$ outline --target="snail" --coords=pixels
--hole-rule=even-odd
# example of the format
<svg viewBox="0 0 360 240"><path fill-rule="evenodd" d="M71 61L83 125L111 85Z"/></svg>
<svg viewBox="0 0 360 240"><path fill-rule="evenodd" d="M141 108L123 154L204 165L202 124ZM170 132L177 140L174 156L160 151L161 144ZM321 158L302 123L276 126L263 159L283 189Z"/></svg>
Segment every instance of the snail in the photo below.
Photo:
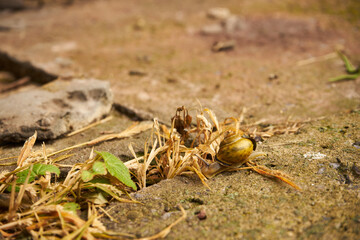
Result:
<svg viewBox="0 0 360 240"><path fill-rule="evenodd" d="M200 158L205 164L201 169L202 172L205 177L210 178L222 172L239 167L240 166L248 161L264 154L265 153L256 153L252 152L256 149L256 142L254 139L238 134L233 134L224 138L224 140L220 142L219 150L215 157L215 162L208 164L204 159Z"/></svg>

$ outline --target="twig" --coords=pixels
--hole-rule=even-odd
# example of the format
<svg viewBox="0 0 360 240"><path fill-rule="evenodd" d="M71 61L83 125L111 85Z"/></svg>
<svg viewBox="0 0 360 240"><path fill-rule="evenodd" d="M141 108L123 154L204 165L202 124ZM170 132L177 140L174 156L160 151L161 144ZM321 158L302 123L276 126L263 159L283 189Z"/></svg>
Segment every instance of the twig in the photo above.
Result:
<svg viewBox="0 0 360 240"><path fill-rule="evenodd" d="M18 158L17 164L19 168L20 167L21 167L28 156L30 155L32 148L33 147L37 137L37 132L35 131L34 135L28 138L28 139L25 143L21 150L21 152Z"/></svg>
<svg viewBox="0 0 360 240"><path fill-rule="evenodd" d="M99 121L93 123L85 127L72 132L68 134L67 133L67 137L69 137L77 134L91 128L103 123L104 123L112 119L113 117L111 116L109 116Z"/></svg>
<svg viewBox="0 0 360 240"><path fill-rule="evenodd" d="M337 53L335 52L331 52L333 53L329 53L321 56L316 57L312 57L304 60L301 60L297 62L297 66L302 66L310 64L317 62L323 61L333 58L337 57Z"/></svg>
<svg viewBox="0 0 360 240"><path fill-rule="evenodd" d="M111 140L115 139L119 139L132 136L138 134L151 128L153 124L151 123L142 123L142 124L131 126L122 132L114 134L109 134L102 136L99 137L92 140L75 145L69 147L52 153L47 155L49 156L48 157L55 155L62 152L82 147L87 146L91 146L102 142Z"/></svg>
<svg viewBox="0 0 360 240"><path fill-rule="evenodd" d="M260 165L254 164L249 161L245 164L249 167L252 167L252 170L260 174L261 175L269 177L273 177L278 179L286 183L297 190L302 190L302 189L286 177L284 175L282 172L269 169L267 167Z"/></svg>

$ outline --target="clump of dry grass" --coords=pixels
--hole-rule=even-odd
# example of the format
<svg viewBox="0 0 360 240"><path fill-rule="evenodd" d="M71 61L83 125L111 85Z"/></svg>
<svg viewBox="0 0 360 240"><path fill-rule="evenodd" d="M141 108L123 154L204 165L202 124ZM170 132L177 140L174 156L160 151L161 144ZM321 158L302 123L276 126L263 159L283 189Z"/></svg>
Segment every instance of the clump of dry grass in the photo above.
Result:
<svg viewBox="0 0 360 240"><path fill-rule="evenodd" d="M64 179L58 179L61 164L55 163L70 155L56 155L68 150L83 146L88 146L111 139L129 137L149 129L153 124L144 123L135 125L118 134L111 134L52 153L48 155L44 144L41 151L34 152L33 147L37 137L36 133L26 141L16 162L17 168L10 172L3 172L0 177L0 233L4 238L17 238L21 236L26 236L35 239L76 239L119 238L127 237L134 238L134 235L107 231L100 220L103 214L109 215L102 207L107 203L109 198L122 202L133 203L138 203L131 199L122 197L131 188L126 186L126 181L120 181L119 173L125 170L120 168L116 158L111 156L110 160L106 161L104 152L99 152L96 157L92 148L89 158L83 163L74 164ZM166 236L174 224L157 234L161 236ZM78 214L81 208L83 213L81 219ZM119 169L108 169L114 166ZM184 218L184 214L176 223ZM106 162L100 162L101 158ZM104 213L99 215L99 211Z"/></svg>
<svg viewBox="0 0 360 240"><path fill-rule="evenodd" d="M144 156L137 157L131 145L130 144L129 148L135 158L125 164L134 172L138 181L140 188L146 187L148 183L152 183L164 179L171 178L189 171L194 172L207 187L206 178L203 173L204 163L209 164L216 161L216 155L219 150L221 141L227 136L233 134L244 134L244 131L253 136L269 137L275 134L281 134L295 132L299 129L299 123L286 124L275 127L266 128L262 131L258 131L255 126L247 126L247 129L240 130L240 123L243 119L243 115L238 118L230 118L226 119L222 122L218 121L216 116L211 109L200 109L194 121L196 123L192 125L192 118L185 107L179 107L172 119L172 123L170 129L164 125L159 124L155 119L150 140L144 145ZM279 179L297 189L301 189L289 179L286 175L278 171L274 171L269 169L264 166L259 166L250 160L266 154L261 153L254 153L252 158L245 163L248 167L240 169L251 169L262 175ZM233 171L235 168L229 168L228 171ZM249 129L253 130L250 133Z"/></svg>

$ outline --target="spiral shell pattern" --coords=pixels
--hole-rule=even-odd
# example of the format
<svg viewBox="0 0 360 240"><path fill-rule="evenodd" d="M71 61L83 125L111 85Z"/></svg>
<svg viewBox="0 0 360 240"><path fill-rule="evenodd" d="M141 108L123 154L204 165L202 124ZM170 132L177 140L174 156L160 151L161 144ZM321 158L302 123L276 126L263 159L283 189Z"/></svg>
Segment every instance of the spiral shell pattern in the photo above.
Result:
<svg viewBox="0 0 360 240"><path fill-rule="evenodd" d="M243 137L239 134L234 134L227 137L220 143L220 147L218 152L216 156L216 159L221 165L229 167L236 167L241 165L247 161L247 159L256 148L256 142L252 139Z"/></svg>

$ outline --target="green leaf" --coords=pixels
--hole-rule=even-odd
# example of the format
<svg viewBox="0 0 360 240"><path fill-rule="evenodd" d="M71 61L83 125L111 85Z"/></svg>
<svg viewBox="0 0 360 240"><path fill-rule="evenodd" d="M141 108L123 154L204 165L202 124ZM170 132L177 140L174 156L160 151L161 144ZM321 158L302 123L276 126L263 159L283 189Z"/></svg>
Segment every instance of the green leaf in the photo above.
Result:
<svg viewBox="0 0 360 240"><path fill-rule="evenodd" d="M105 165L105 163L99 161L95 161L93 165L91 170L85 170L81 173L81 177L84 182L87 182L93 180L94 176L97 175L104 175L107 173Z"/></svg>
<svg viewBox="0 0 360 240"><path fill-rule="evenodd" d="M12 186L8 186L5 191L11 193L12 189ZM15 191L18 192L20 191L20 187L19 186L15 186Z"/></svg>
<svg viewBox="0 0 360 240"><path fill-rule="evenodd" d="M53 165L49 165L43 164L38 163L33 166L33 172L37 175L44 175L48 172L51 173L55 173L58 177L60 173L60 172L59 168Z"/></svg>
<svg viewBox="0 0 360 240"><path fill-rule="evenodd" d="M110 180L108 178L102 177L98 177L96 178L91 179L93 180L87 181L85 182L95 184L97 183L104 184L111 184ZM93 187L88 187L85 185L82 187L85 188L91 189ZM90 173L92 173L91 171Z"/></svg>
<svg viewBox="0 0 360 240"><path fill-rule="evenodd" d="M108 178L102 177L98 177L96 178L91 180L90 182L93 183L110 184L110 180Z"/></svg>
<svg viewBox="0 0 360 240"><path fill-rule="evenodd" d="M119 181L132 188L136 191L137 188L135 184L132 180L128 169L123 163L122 161L115 156L108 152L95 152L102 157L105 163L107 169L112 176L116 177Z"/></svg>
<svg viewBox="0 0 360 240"><path fill-rule="evenodd" d="M59 168L53 165L49 165L38 163L33 165L33 168L30 174L28 183L34 181L36 176L45 175L47 172L54 173L58 176L59 176L60 172ZM24 183L29 172L29 169L26 169L16 174L18 178L16 182L20 184Z"/></svg>
<svg viewBox="0 0 360 240"><path fill-rule="evenodd" d="M92 168L94 173L94 174L105 175L107 172L106 167L104 162L97 161L95 162L94 163Z"/></svg>
<svg viewBox="0 0 360 240"><path fill-rule="evenodd" d="M111 189L113 186L106 184L95 183L95 184L90 183L86 183L89 185L85 187L95 187L101 190L115 199L121 202L136 203L140 203L136 201L131 199L131 200L123 198L121 198Z"/></svg>
<svg viewBox="0 0 360 240"><path fill-rule="evenodd" d="M79 210L80 210L80 205L76 203L72 202L68 202L68 203L63 204L63 207L65 211L69 211L74 213L75 215L77 214L76 211Z"/></svg>
<svg viewBox="0 0 360 240"><path fill-rule="evenodd" d="M21 184L25 183L26 178L29 172L29 169L27 169L17 173L16 176L19 178L15 181L19 184ZM37 176L34 172L33 170L30 174L28 182L30 183L34 181L36 176Z"/></svg>
<svg viewBox="0 0 360 240"><path fill-rule="evenodd" d="M81 179L85 182L87 182L93 179L93 178L95 174L92 172L85 170L83 171L82 171L81 175Z"/></svg>

